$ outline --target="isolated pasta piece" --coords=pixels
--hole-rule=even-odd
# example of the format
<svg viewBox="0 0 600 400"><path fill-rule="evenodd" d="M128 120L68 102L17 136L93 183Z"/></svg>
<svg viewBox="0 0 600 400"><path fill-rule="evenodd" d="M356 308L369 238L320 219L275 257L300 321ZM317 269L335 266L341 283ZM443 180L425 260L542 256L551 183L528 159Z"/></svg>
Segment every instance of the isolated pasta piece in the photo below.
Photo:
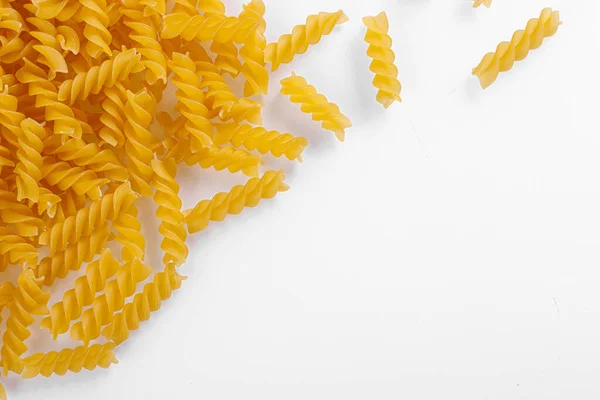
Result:
<svg viewBox="0 0 600 400"><path fill-rule="evenodd" d="M391 48L392 40L388 33L389 29L389 25L386 13L382 12L374 17L366 17L362 19L367 28L365 40L369 44L367 55L373 59L370 65L370 69L375 75L373 84L378 90L376 100L386 108L390 106L394 101L401 101L400 95L401 85L398 79L398 70L394 63L395 61L395 55Z"/></svg>
<svg viewBox="0 0 600 400"><path fill-rule="evenodd" d="M198 40L204 42L214 41L220 43L233 43L242 44L247 42L252 35L256 27L260 22L255 19L248 17L234 17L213 13L207 13L203 15L198 15L190 16L184 13L173 13L165 16L163 28L160 35L164 39L168 39L180 36L185 40Z"/></svg>
<svg viewBox="0 0 600 400"><path fill-rule="evenodd" d="M496 51L488 53L485 55L479 65L473 69L472 74L478 77L482 88L485 89L495 82L500 72L505 72L511 69L516 61L520 61L526 58L530 50L534 50L541 46L544 38L552 36L556 33L560 24L559 12L555 11L550 8L544 8L538 18L529 19L525 30L519 30L514 33L510 42L501 42L497 47Z"/></svg>
<svg viewBox="0 0 600 400"><path fill-rule="evenodd" d="M281 81L281 94L290 96L290 100L294 103L300 104L303 113L311 114L313 121L321 121L323 129L329 130L335 133L336 137L342 142L345 137L345 129L353 126L348 118L342 114L339 108L336 104L329 102L325 96L318 93L315 87L308 84L305 78L292 73L291 77L285 78Z"/></svg>
<svg viewBox="0 0 600 400"><path fill-rule="evenodd" d="M473 5L474 8L476 8L482 5L483 5L488 8L491 6L492 2L492 0L474 0Z"/></svg>
<svg viewBox="0 0 600 400"><path fill-rule="evenodd" d="M308 16L304 25L298 25L293 28L291 34L285 34L280 37L277 42L269 43L266 48L265 55L265 61L271 64L271 70L274 71L278 69L281 64L286 64L291 62L295 55L303 54L307 51L309 46L316 44L320 41L322 37L331 33L336 25L346 22L348 18L341 9L334 13L330 13L322 12L318 14Z"/></svg>

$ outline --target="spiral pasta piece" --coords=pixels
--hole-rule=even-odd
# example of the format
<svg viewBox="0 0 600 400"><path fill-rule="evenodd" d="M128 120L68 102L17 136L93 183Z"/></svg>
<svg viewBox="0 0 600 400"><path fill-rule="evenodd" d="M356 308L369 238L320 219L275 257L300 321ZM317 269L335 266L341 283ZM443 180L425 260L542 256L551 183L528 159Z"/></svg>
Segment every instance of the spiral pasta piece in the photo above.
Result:
<svg viewBox="0 0 600 400"><path fill-rule="evenodd" d="M222 14L212 13L207 13L203 15L195 15L191 16L185 13L174 13L165 16L163 28L160 35L164 39L168 39L180 36L185 40L191 41L196 40L203 42L208 42L213 41L221 43L232 43L242 44L249 40L259 21L252 18L226 16Z"/></svg>
<svg viewBox="0 0 600 400"><path fill-rule="evenodd" d="M214 62L214 66L220 70L224 74L228 74L234 77L238 76L242 67L242 65L238 57L239 52L235 44L231 43L225 43L213 42L210 47L210 49L216 56Z"/></svg>
<svg viewBox="0 0 600 400"><path fill-rule="evenodd" d="M284 183L285 175L282 171L272 171L265 172L261 178L252 178L244 185L234 186L229 193L223 192L219 193L210 200L202 200L192 209L185 211L186 223L190 234L196 233L206 228L210 221L215 221L219 222L224 220L228 214L237 215L246 207L254 207L258 205L262 199L271 199L279 192L287 191L290 188Z"/></svg>
<svg viewBox="0 0 600 400"><path fill-rule="evenodd" d="M44 222L39 218L35 216L30 208L24 204L18 202L16 193L4 189L0 189L0 220L8 225L13 225L20 236L27 237L32 237L37 236L44 226Z"/></svg>
<svg viewBox="0 0 600 400"><path fill-rule="evenodd" d="M139 6L140 0L124 0L122 12L125 17L124 24L132 30L129 37L135 44L142 57L142 62L146 69L146 79L148 83L153 84L159 80L166 82L167 72L167 60L160 44L157 40L158 34L155 26L144 12Z"/></svg>
<svg viewBox="0 0 600 400"><path fill-rule="evenodd" d="M274 71L278 69L280 65L290 63L296 55L304 54L308 49L310 45L316 44L325 36L330 34L336 25L341 24L349 20L342 10L332 13L322 12L318 14L308 16L304 25L298 25L294 27L291 34L285 34L280 37L277 42L270 43L266 46L265 55L265 61L271 64L271 70Z"/></svg>
<svg viewBox="0 0 600 400"><path fill-rule="evenodd" d="M187 233L184 226L184 217L181 211L182 203L179 197L179 186L174 178L176 165L171 162L165 162L158 160L152 160L152 166L154 173L152 184L156 191L154 195L154 201L158 206L156 214L160 221L159 232L163 237L161 247L165 254L163 260L164 265L172 264L177 267L184 263L188 255L188 248L185 242L187 238Z"/></svg>
<svg viewBox="0 0 600 400"><path fill-rule="evenodd" d="M556 33L560 24L559 12L555 11L550 8L544 8L538 18L529 19L525 30L519 30L514 33L510 42L501 42L497 47L496 51L488 53L485 55L479 65L473 69L472 74L478 77L482 88L485 89L495 82L500 72L505 72L511 69L516 61L520 61L526 58L529 52L540 47L544 38L552 36Z"/></svg>
<svg viewBox="0 0 600 400"><path fill-rule="evenodd" d="M220 115L228 115L231 113L234 106L239 100L232 90L220 74L217 66L207 62L197 62L196 65L197 70L196 73L202 80L199 86L200 89L206 89L205 100L205 104L212 110L219 112Z"/></svg>
<svg viewBox="0 0 600 400"><path fill-rule="evenodd" d="M93 259L94 255L99 254L104 248L111 235L108 224L103 224L89 236L79 238L78 242L69 244L64 251L58 252L52 256L43 258L40 262L36 270L36 276L44 279L43 281L44 285L49 286L53 284L55 280L65 278L70 271L79 270L84 262L89 262Z"/></svg>
<svg viewBox="0 0 600 400"><path fill-rule="evenodd" d="M25 119L25 115L18 110L19 104L17 97L10 93L7 86L0 89L0 121L2 124L2 138L17 148L19 147L18 138L23 135L21 125L22 121Z"/></svg>
<svg viewBox="0 0 600 400"><path fill-rule="evenodd" d="M156 101L145 89L135 94L128 91L127 94L128 99L125 109L125 113L128 117L125 126L124 132L126 139L125 150L128 157L127 166L129 170L131 183L134 190L144 196L150 196L152 193L149 183L152 179L153 173L150 163L154 156L154 151L158 144L157 140L150 132L148 128L152 121L156 106Z"/></svg>
<svg viewBox="0 0 600 400"><path fill-rule="evenodd" d="M219 114L219 119L224 122L232 120L237 123L245 121L257 125L262 125L263 120L261 113L263 104L253 100L245 98L241 98L234 104L229 112L223 112Z"/></svg>
<svg viewBox="0 0 600 400"><path fill-rule="evenodd" d="M68 68L67 63L61 51L60 44L58 40L58 32L55 26L49 21L34 17L31 17L26 19L29 24L34 26L37 30L30 30L29 34L37 40L40 44L34 44L32 47L39 55L37 59L38 62L48 67L49 71L49 79L53 80L57 73L68 73Z"/></svg>
<svg viewBox="0 0 600 400"><path fill-rule="evenodd" d="M186 164L190 165L198 164L203 168L207 169L211 167L218 171L227 169L230 173L235 173L239 171L250 177L258 176L258 168L262 163L261 158L244 150L239 150L228 146L221 148L212 146L203 149L196 153L190 154L185 157Z"/></svg>
<svg viewBox="0 0 600 400"><path fill-rule="evenodd" d="M225 15L225 6L221 0L198 0L198 9L205 13L213 13Z"/></svg>
<svg viewBox="0 0 600 400"><path fill-rule="evenodd" d="M101 226L108 221L114 221L120 218L121 213L128 211L132 207L134 202L138 199L139 195L132 190L129 182L121 184L113 193L106 194L101 198L91 203L89 207L79 209L75 215L67 217L64 221L54 224L39 236L39 244L48 246L51 255L59 251L65 250L69 243L75 242L82 237L92 235L95 229Z"/></svg>
<svg viewBox="0 0 600 400"><path fill-rule="evenodd" d="M81 340L87 345L90 341L99 337L103 326L108 325L113 319L113 314L118 311L122 310L125 304L125 299L134 294L137 284L148 278L152 272L152 269L145 265L138 259L126 264L125 264L117 271L116 278L107 283L103 294L95 298L91 307L85 310L82 315L81 320L75 323L71 328L70 334L73 340Z"/></svg>
<svg viewBox="0 0 600 400"><path fill-rule="evenodd" d="M28 327L34 323L34 315L44 315L48 313L46 305L50 297L50 293L41 289L41 280L35 277L32 269L27 269L22 271L18 278L18 282L14 300L10 307L10 317L8 318L5 332L2 338L2 346L0 350L5 377L10 370L18 374L22 372L23 366L21 355L25 353L27 347L24 342L30 335Z"/></svg>
<svg viewBox="0 0 600 400"><path fill-rule="evenodd" d="M290 95L290 100L294 103L301 104L301 110L305 113L311 114L314 121L321 121L323 129L329 130L335 133L336 137L342 142L345 137L345 129L353 125L347 117L342 114L339 108L336 104L329 102L325 96L318 93L315 87L308 84L304 78L293 73L290 77L284 78L281 82L281 94L286 95Z"/></svg>
<svg viewBox="0 0 600 400"><path fill-rule="evenodd" d="M80 346L73 349L64 349L58 352L54 351L46 353L38 353L25 358L22 363L24 367L22 374L22 379L30 379L40 375L45 377L49 377L54 374L61 376L65 375L68 371L75 372L79 372L83 369L89 370L93 370L98 367L103 368L107 368L112 364L118 363L114 354L115 343L111 342L101 344L95 344L89 347L85 346Z"/></svg>
<svg viewBox="0 0 600 400"><path fill-rule="evenodd" d="M75 78L64 81L60 86L58 94L58 99L71 105L78 101L86 100L91 94L97 94L101 92L103 88L109 88L122 81L129 78L131 74L140 70L140 54L134 49L130 49L115 54L114 57L103 62L99 65L91 68L86 72L78 73Z"/></svg>
<svg viewBox="0 0 600 400"><path fill-rule="evenodd" d="M66 21L72 18L80 7L78 0L32 0L32 2L37 8L36 16L45 19L51 19L55 18L61 21Z"/></svg>
<svg viewBox="0 0 600 400"><path fill-rule="evenodd" d="M71 321L80 317L84 307L91 305L98 292L104 290L106 281L116 273L120 265L118 261L114 259L110 250L106 249L102 253L99 259L87 265L85 274L75 280L74 287L66 291L63 296L62 301L55 303L50 310L50 315L41 321L41 328L50 330L56 340L57 335L69 331Z"/></svg>
<svg viewBox="0 0 600 400"><path fill-rule="evenodd" d="M263 154L271 153L274 157L280 157L283 155L290 160L297 160L301 161L301 155L308 143L307 139L303 137L297 137L289 133L281 133L275 130L268 130L263 127L256 127L246 124L225 123L216 125L215 143L220 144L230 143L236 147L243 147L250 151L256 150Z"/></svg>
<svg viewBox="0 0 600 400"><path fill-rule="evenodd" d="M492 2L492 0L474 0L473 5L474 8L476 8L482 5L483 5L488 8L491 6Z"/></svg>
<svg viewBox="0 0 600 400"><path fill-rule="evenodd" d="M109 45L112 41L112 36L108 29L110 21L107 11L107 4L106 0L79 0L81 7L79 11L79 17L85 24L83 33L88 41L86 44L86 51L91 57L96 58L101 53L111 56L112 52Z"/></svg>
<svg viewBox="0 0 600 400"><path fill-rule="evenodd" d="M196 67L193 61L187 56L180 53L173 53L172 60L169 61L169 68L176 74L172 79L173 84L178 88L176 94L181 114L187 119L186 128L191 136L191 147L193 151L197 151L202 148L212 144L212 125L208 118L208 111L205 105L205 97L200 87L200 83L199 79L196 75Z"/></svg>
<svg viewBox="0 0 600 400"><path fill-rule="evenodd" d="M15 168L17 189L17 199L20 201L24 199L28 199L36 203L39 199L39 182L42 176L41 169L43 162L41 153L43 149L43 140L46 135L45 128L33 119L27 118L21 122L21 128L18 139L19 145L17 152L17 157L19 161Z"/></svg>
<svg viewBox="0 0 600 400"><path fill-rule="evenodd" d="M132 301L124 306L123 311L115 315L113 320L107 327L103 329L102 333L107 339L119 344L128 339L130 331L139 329L140 322L147 321L150 317L151 313L160 309L162 302L167 300L171 297L172 291L179 289L186 278L178 274L174 264L168 264L163 272L156 273L152 282L145 285L143 291L135 295Z"/></svg>
<svg viewBox="0 0 600 400"><path fill-rule="evenodd" d="M264 20L265 6L262 0L251 0L249 4L243 6L242 14L247 14L256 18L260 22L257 26L253 36L240 50L240 55L244 62L241 71L246 80L244 87L244 96L250 96L256 94L261 94L266 95L268 91L269 76L265 61L266 40L264 35L266 28L266 24Z"/></svg>
<svg viewBox="0 0 600 400"><path fill-rule="evenodd" d="M100 138L111 146L116 147L123 147L125 143L125 137L124 133L126 117L124 111L127 100L126 90L118 84L111 88L105 88L103 92L106 97L102 102L101 106L103 111L99 118L102 125L99 131Z"/></svg>
<svg viewBox="0 0 600 400"><path fill-rule="evenodd" d="M398 74L398 70L394 63L395 61L395 55L391 48L392 40L388 33L389 29L389 24L386 12L382 12L376 16L363 18L363 22L367 28L367 32L365 36L365 40L369 45L367 52L368 56L373 59L370 65L370 69L375 75L373 80L373 84L378 90L376 100L386 108L388 108L395 101L401 102L400 92L401 90L401 84L397 78Z"/></svg>
<svg viewBox="0 0 600 400"><path fill-rule="evenodd" d="M121 212L113 222L113 227L118 233L116 239L123 247L121 259L125 262L130 262L136 259L143 261L145 256L145 239L141 231L141 224L138 218L138 211L136 205L131 205L125 212Z"/></svg>
<svg viewBox="0 0 600 400"><path fill-rule="evenodd" d="M65 162L57 162L50 156L44 157L44 162L41 170L43 178L49 185L55 186L62 190L72 189L77 195L85 195L94 200L98 199L102 196L101 187L110 181L105 178L99 178L93 171L78 167L71 167L69 163Z"/></svg>
<svg viewBox="0 0 600 400"><path fill-rule="evenodd" d="M16 234L9 227L0 227L0 256L7 257L8 262L12 264L20 264L23 268L30 267L34 267L37 265L38 257L38 253L34 246L22 237Z"/></svg>
<svg viewBox="0 0 600 400"><path fill-rule="evenodd" d="M61 201L60 197L52 192L46 188L42 187L43 188L39 188L39 197L38 201L36 205L37 211L39 215L45 215L50 218L54 218L56 215L58 209L58 205Z"/></svg>

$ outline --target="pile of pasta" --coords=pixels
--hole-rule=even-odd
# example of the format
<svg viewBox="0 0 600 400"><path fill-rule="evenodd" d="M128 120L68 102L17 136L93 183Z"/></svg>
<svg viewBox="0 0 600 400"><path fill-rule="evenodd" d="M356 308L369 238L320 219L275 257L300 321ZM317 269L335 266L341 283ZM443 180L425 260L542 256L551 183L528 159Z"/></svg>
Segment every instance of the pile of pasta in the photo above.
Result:
<svg viewBox="0 0 600 400"><path fill-rule="evenodd" d="M163 0L0 0L0 271L20 267L17 281L0 284L0 309L9 309L0 350L2 371L28 378L107 367L115 363L114 348L126 340L184 281L178 270L188 257L187 236L202 230L212 221L219 221L288 189L283 171L271 170L259 175L262 154L299 161L308 141L304 138L262 127L261 104L254 96L268 94L269 71L288 63L348 19L342 11L315 14L274 43L266 43L263 0L251 0L238 15L227 15L220 0L175 0L173 5ZM386 107L401 98L386 15L364 18L378 101ZM183 211L175 174L178 163L248 175L247 182ZM351 121L301 76L293 74L281 82L281 93L342 140ZM139 198L152 197L157 206L163 263L156 273L144 262L146 246L138 213ZM35 323L55 338L66 333L81 346L30 355L26 342ZM55 283L78 273L73 285L54 305L49 302ZM175 86L177 102L172 112L156 112L168 85ZM226 75L243 81L243 93L237 93L227 82ZM162 125L161 134L153 134L152 124ZM115 244L120 254L115 254L106 246ZM0 399L7 396L0 386Z"/></svg>

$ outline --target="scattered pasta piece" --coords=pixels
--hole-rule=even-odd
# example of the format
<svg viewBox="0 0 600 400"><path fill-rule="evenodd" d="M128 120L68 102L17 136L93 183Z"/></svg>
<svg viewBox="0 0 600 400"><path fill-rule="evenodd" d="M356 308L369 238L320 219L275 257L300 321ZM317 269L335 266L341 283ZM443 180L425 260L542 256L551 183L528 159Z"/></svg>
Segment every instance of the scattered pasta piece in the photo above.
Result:
<svg viewBox="0 0 600 400"><path fill-rule="evenodd" d="M395 55L391 48L392 40L388 33L389 29L389 25L387 16L385 12L382 12L374 17L366 17L362 19L367 28L365 40L369 44L367 55L373 59L370 65L370 69L375 75L373 80L373 84L378 90L376 100L386 108L387 108L395 101L401 102L400 94L401 88L401 84L397 78L398 74L398 70L394 63L395 61Z"/></svg>
<svg viewBox="0 0 600 400"><path fill-rule="evenodd" d="M505 72L511 69L516 61L520 61L526 58L530 50L534 50L541 46L544 38L552 36L556 33L560 24L559 12L555 11L550 8L544 8L538 18L529 19L525 30L519 30L514 33L510 42L501 42L497 47L496 51L488 53L485 55L479 65L473 69L472 74L478 77L482 88L485 89L495 82L500 72Z"/></svg>
<svg viewBox="0 0 600 400"><path fill-rule="evenodd" d="M473 5L474 8L476 8L482 5L483 5L487 8L489 8L491 6L492 2L492 0L474 0Z"/></svg>
<svg viewBox="0 0 600 400"><path fill-rule="evenodd" d="M329 130L335 133L336 137L342 142L345 138L345 129L352 126L350 120L342 113L337 105L328 101L324 95L318 93L315 87L308 84L305 78L292 73L291 77L285 78L281 81L281 94L290 96L290 100L294 103L301 104L301 109L303 113L311 114L313 120L322 122L323 129Z"/></svg>

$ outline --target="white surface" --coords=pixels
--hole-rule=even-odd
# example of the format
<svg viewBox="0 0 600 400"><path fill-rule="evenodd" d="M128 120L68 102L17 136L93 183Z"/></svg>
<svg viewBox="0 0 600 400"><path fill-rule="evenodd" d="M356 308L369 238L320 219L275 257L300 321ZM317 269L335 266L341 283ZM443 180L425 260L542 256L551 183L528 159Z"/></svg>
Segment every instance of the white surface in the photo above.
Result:
<svg viewBox="0 0 600 400"><path fill-rule="evenodd" d="M471 9L469 0L268 0L268 37L271 41L314 12L344 9L351 19L321 43L273 76L265 114L267 126L306 135L313 142L300 166L269 162L268 167L286 165L292 190L192 237L190 261L180 270L189 277L182 289L117 352L120 363L108 370L32 381L7 380L11 399L205 399L210 400L451 399L470 400L545 399L597 399L600 395L600 350L600 133L599 129L600 9L598 1L495 0L492 9ZM557 33L484 93L470 72L483 56L546 6L559 9L564 22ZM361 18L384 10L388 12L405 102L384 111L374 100ZM303 75L353 119L345 144L340 144L278 94L279 81L293 70ZM186 170L180 172L186 206L245 180L242 176ZM241 4L229 2L228 11L237 13Z"/></svg>

